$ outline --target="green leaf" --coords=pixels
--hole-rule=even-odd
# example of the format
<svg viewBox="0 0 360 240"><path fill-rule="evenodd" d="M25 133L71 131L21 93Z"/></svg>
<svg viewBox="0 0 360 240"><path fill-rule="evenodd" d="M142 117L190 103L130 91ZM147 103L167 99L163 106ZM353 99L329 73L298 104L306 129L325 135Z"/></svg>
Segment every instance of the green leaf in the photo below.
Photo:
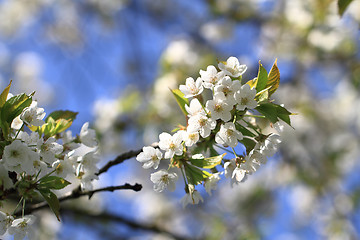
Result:
<svg viewBox="0 0 360 240"><path fill-rule="evenodd" d="M12 81L12 79L9 84L3 91L0 96L0 108L5 104L7 97L8 96Z"/></svg>
<svg viewBox="0 0 360 240"><path fill-rule="evenodd" d="M56 195L48 189L38 189L38 190L43 197L46 201L56 216L58 220L59 222L60 220L60 204L58 199Z"/></svg>
<svg viewBox="0 0 360 240"><path fill-rule="evenodd" d="M248 153L255 148L256 142L253 140L249 138L243 138L243 139L238 141L241 143L245 146L246 150L247 154Z"/></svg>
<svg viewBox="0 0 360 240"><path fill-rule="evenodd" d="M74 121L78 113L79 112L74 112L67 110L57 110L59 111L55 111L48 115L48 116L45 121L46 123L50 116L54 120L56 121L62 119L70 121Z"/></svg>
<svg viewBox="0 0 360 240"><path fill-rule="evenodd" d="M55 189L57 190L62 189L69 185L71 183L60 177L54 176L46 176L48 177L41 178L39 182L38 187L41 188Z"/></svg>
<svg viewBox="0 0 360 240"><path fill-rule="evenodd" d="M342 16L348 7L349 5L353 0L338 0L338 12L340 16Z"/></svg>
<svg viewBox="0 0 360 240"><path fill-rule="evenodd" d="M224 154L213 157L200 159L195 159L191 158L190 161L192 164L196 166L201 168L205 168L209 169L214 167L220 164L223 158L226 154L225 152Z"/></svg>
<svg viewBox="0 0 360 240"><path fill-rule="evenodd" d="M244 136L254 137L257 135L255 134L245 127L238 123L235 123L235 126L237 130L241 132Z"/></svg>
<svg viewBox="0 0 360 240"><path fill-rule="evenodd" d="M268 92L269 92L269 97L276 91L279 86L280 80L280 72L277 66L277 59L276 59L272 67L268 76L268 81L266 87L266 88L270 88Z"/></svg>
<svg viewBox="0 0 360 240"><path fill-rule="evenodd" d="M189 164L186 164L184 165L186 177L188 181L189 184L197 185L202 183L205 179L211 176L211 174L206 171L200 169L194 166Z"/></svg>
<svg viewBox="0 0 360 240"><path fill-rule="evenodd" d="M183 93L178 89L171 90L172 89L170 89L173 94L178 104L185 116L189 115L188 114L185 108L185 105L189 105L189 100L186 98L185 98Z"/></svg>
<svg viewBox="0 0 360 240"><path fill-rule="evenodd" d="M273 123L275 123L280 119L287 123L287 124L291 126L290 117L288 116L292 115L292 113L288 111L288 110L281 106L273 103L260 103L258 107L254 108L262 114Z"/></svg>
<svg viewBox="0 0 360 240"><path fill-rule="evenodd" d="M10 126L12 122L14 118L15 118L21 114L24 108L29 107L32 102L32 98L27 95L23 93L24 94L17 95L13 97L6 101L2 108L1 113L1 117L2 121L6 121Z"/></svg>
<svg viewBox="0 0 360 240"><path fill-rule="evenodd" d="M268 74L266 70L263 66L259 60L259 67L258 74L257 78L256 91L259 92L266 88L268 81Z"/></svg>

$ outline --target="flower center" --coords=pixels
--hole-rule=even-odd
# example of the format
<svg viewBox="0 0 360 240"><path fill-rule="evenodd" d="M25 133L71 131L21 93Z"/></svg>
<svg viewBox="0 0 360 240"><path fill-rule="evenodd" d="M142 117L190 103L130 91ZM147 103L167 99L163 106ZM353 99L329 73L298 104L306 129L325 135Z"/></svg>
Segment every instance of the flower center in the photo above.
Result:
<svg viewBox="0 0 360 240"><path fill-rule="evenodd" d="M241 98L241 104L243 105L247 105L248 101L249 102L248 98L244 97L245 98Z"/></svg>
<svg viewBox="0 0 360 240"><path fill-rule="evenodd" d="M195 140L197 136L197 134L196 133L193 133L189 134L189 139L191 140Z"/></svg>
<svg viewBox="0 0 360 240"><path fill-rule="evenodd" d="M10 153L10 156L14 158L16 158L20 155L18 151L14 150L13 149Z"/></svg>
<svg viewBox="0 0 360 240"><path fill-rule="evenodd" d="M216 112L221 112L223 109L222 105L220 104L215 104L214 109Z"/></svg>
<svg viewBox="0 0 360 240"><path fill-rule="evenodd" d="M170 151L171 150L175 150L176 147L174 143L171 143L169 146Z"/></svg>
<svg viewBox="0 0 360 240"><path fill-rule="evenodd" d="M199 118L199 122L198 120L200 126L202 127L206 125L206 119L202 118L200 120Z"/></svg>
<svg viewBox="0 0 360 240"><path fill-rule="evenodd" d="M151 160L155 162L155 161L159 160L158 159L156 155L152 155Z"/></svg>
<svg viewBox="0 0 360 240"><path fill-rule="evenodd" d="M162 182L166 184L170 183L169 182L169 179L168 174L166 174L162 176L160 180Z"/></svg>

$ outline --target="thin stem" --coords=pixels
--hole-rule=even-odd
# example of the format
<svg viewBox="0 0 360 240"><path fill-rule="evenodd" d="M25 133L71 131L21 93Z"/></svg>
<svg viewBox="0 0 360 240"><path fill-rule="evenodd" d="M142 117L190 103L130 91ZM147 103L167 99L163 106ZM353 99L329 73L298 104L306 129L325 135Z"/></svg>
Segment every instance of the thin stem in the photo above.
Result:
<svg viewBox="0 0 360 240"><path fill-rule="evenodd" d="M265 116L259 115L243 115L243 117L250 117L261 118L265 118Z"/></svg>
<svg viewBox="0 0 360 240"><path fill-rule="evenodd" d="M258 135L260 135L262 134L258 131L257 130L253 125L246 121L247 120L242 119L246 124L247 122L247 125L253 129Z"/></svg>
<svg viewBox="0 0 360 240"><path fill-rule="evenodd" d="M20 205L24 198L22 196L20 200L21 201L19 201L14 210L12 214L13 215L14 215L17 209Z"/></svg>
<svg viewBox="0 0 360 240"><path fill-rule="evenodd" d="M16 139L23 127L24 127L25 123L23 123L21 127L16 134L15 138L13 139Z"/></svg>
<svg viewBox="0 0 360 240"><path fill-rule="evenodd" d="M26 201L24 197L23 201L22 212L22 218L24 218L24 217L25 213L24 215L25 207L25 203Z"/></svg>
<svg viewBox="0 0 360 240"><path fill-rule="evenodd" d="M35 182L37 183L43 178L50 176L50 175L56 171L56 169L54 169L54 170L44 176Z"/></svg>
<svg viewBox="0 0 360 240"><path fill-rule="evenodd" d="M187 185L187 183L183 169L183 166L180 167L180 168L184 181L185 185Z"/></svg>
<svg viewBox="0 0 360 240"><path fill-rule="evenodd" d="M234 156L235 154L236 159L238 157L236 153L234 148L232 147L231 146Z"/></svg>
<svg viewBox="0 0 360 240"><path fill-rule="evenodd" d="M230 153L234 153L233 152L225 148L218 145L215 145L221 149Z"/></svg>

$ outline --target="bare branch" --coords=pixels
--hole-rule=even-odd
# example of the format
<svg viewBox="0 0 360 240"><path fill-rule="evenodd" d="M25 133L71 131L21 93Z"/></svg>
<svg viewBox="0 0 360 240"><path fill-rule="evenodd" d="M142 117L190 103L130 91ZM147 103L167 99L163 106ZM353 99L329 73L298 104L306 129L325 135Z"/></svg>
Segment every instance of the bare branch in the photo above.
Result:
<svg viewBox="0 0 360 240"><path fill-rule="evenodd" d="M157 233L169 235L171 237L175 239L182 240L190 239L190 238L182 236L180 236L174 233L172 233L156 225L152 224L141 223L133 220L128 219L124 217L105 212L100 213L96 214L95 213L91 213L85 210L74 208L68 209L70 208L64 208L61 210L61 214L74 215L88 219L96 219L99 221L104 220L108 221L112 221L124 224L134 229L138 230L142 230L149 231Z"/></svg>
<svg viewBox="0 0 360 240"><path fill-rule="evenodd" d="M126 160L130 159L138 155L142 150L143 149L138 149L140 150L132 150L128 152L126 152L118 156L113 160L108 162L106 165L101 168L97 174L98 175L103 174L101 173L107 172L109 168L118 164L120 164ZM150 146L157 148L158 147L158 143L154 143Z"/></svg>
<svg viewBox="0 0 360 240"><path fill-rule="evenodd" d="M83 196L88 196L90 200L94 193L101 192L110 191L112 192L116 190L128 190L139 191L142 189L142 185L141 185L137 183L133 185L126 183L123 185L117 186L113 186L97 189L89 191L81 191L80 187L77 188L65 195L57 199L61 202L71 199L74 199L79 198ZM31 205L25 209L25 214L29 214L33 212L44 208L48 206L47 202L45 201L39 203L32 205ZM21 209L15 213L16 216L20 216L21 214Z"/></svg>

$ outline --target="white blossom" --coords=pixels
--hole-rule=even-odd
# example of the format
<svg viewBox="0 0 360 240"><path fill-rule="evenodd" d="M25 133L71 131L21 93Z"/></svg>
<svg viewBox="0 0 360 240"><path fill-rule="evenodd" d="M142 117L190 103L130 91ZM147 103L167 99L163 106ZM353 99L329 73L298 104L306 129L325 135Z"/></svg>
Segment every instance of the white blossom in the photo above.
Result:
<svg viewBox="0 0 360 240"><path fill-rule="evenodd" d="M252 109L256 107L257 106L257 102L254 99L256 95L256 89L254 88L249 88L251 87L247 84L244 84L241 88L240 90L235 93L235 98L237 105L237 109L240 110L244 110L245 108Z"/></svg>
<svg viewBox="0 0 360 240"><path fill-rule="evenodd" d="M220 179L220 173L215 173L205 180L204 184L206 192L210 195L211 195L211 190L215 190L217 188L217 184Z"/></svg>
<svg viewBox="0 0 360 240"><path fill-rule="evenodd" d="M193 194L187 193L186 194L180 201L182 204L183 208L184 208L189 204L197 204L201 201L202 202L204 201L202 197L198 191L196 190L195 190L191 193Z"/></svg>
<svg viewBox="0 0 360 240"><path fill-rule="evenodd" d="M175 133L172 137L169 133L164 132L159 135L159 148L165 151L165 158L171 158L175 155L173 154L180 155L183 153L182 139L183 140L181 132L179 132Z"/></svg>
<svg viewBox="0 0 360 240"><path fill-rule="evenodd" d="M204 87L209 89L213 89L217 82L225 76L225 73L222 71L218 72L216 68L212 65L209 65L206 71L202 70L199 72L203 81L203 85Z"/></svg>
<svg viewBox="0 0 360 240"><path fill-rule="evenodd" d="M235 97L235 93L241 89L241 85L240 81L236 80L232 81L233 80L229 77L227 76L223 78L222 78L215 87L214 90L215 94L219 92L223 92L226 99L226 102L230 105L235 105L236 103Z"/></svg>
<svg viewBox="0 0 360 240"><path fill-rule="evenodd" d="M187 131L192 132L194 132L199 131L200 135L204 138L208 137L213 129L215 129L216 125L216 121L204 115L198 114L200 115L196 115L189 118L188 123Z"/></svg>
<svg viewBox="0 0 360 240"><path fill-rule="evenodd" d="M30 126L41 126L45 123L42 119L45 117L46 113L45 113L43 108L38 108L37 106L37 102L35 101L33 101L29 107L24 108L20 116L20 119Z"/></svg>
<svg viewBox="0 0 360 240"><path fill-rule="evenodd" d="M218 65L219 68L224 71L225 74L236 78L242 75L247 70L247 66L245 65L241 65L236 57L229 57L226 62L220 62Z"/></svg>
<svg viewBox="0 0 360 240"><path fill-rule="evenodd" d="M95 130L91 129L89 129L89 122L85 122L87 123L84 123L81 129L80 134L80 139L83 144L89 147L95 147L99 144L98 143L96 139L96 135Z"/></svg>
<svg viewBox="0 0 360 240"><path fill-rule="evenodd" d="M99 169L96 165L100 160L100 159L97 152L96 151L92 151L87 153L83 156L80 156L77 158L78 164L76 168L76 175L77 177L80 181L82 190L92 190L93 187L92 182L94 179L98 179L98 176L95 174L98 173Z"/></svg>
<svg viewBox="0 0 360 240"><path fill-rule="evenodd" d="M28 236L29 239L34 239L33 236L33 229L31 225L35 222L35 217L32 215L28 215L21 218L15 219L12 223L8 230L8 232L10 235L14 235L14 240L21 240L25 238L25 236Z"/></svg>
<svg viewBox="0 0 360 240"><path fill-rule="evenodd" d="M280 143L281 143L281 139L279 135L272 133L274 134L270 134L263 142L261 142L258 144L259 152L264 155L268 157L274 155L277 150Z"/></svg>
<svg viewBox="0 0 360 240"><path fill-rule="evenodd" d="M143 147L143 151L139 154L137 155L136 160L144 164L143 165L142 167L146 169L153 167L155 169L157 169L161 159L162 159L162 154L160 150L150 146L146 147Z"/></svg>
<svg viewBox="0 0 360 240"><path fill-rule="evenodd" d="M3 213L4 212L0 211L0 236L4 235L8 228L11 226L12 222L14 219L11 215Z"/></svg>
<svg viewBox="0 0 360 240"><path fill-rule="evenodd" d="M186 81L185 85L180 85L179 87L180 91L184 93L184 97L187 98L188 98L201 94L203 90L202 81L202 79L201 78L197 78L196 82L192 77L190 77L186 79Z"/></svg>
<svg viewBox="0 0 360 240"><path fill-rule="evenodd" d="M190 131L189 129L186 131L181 131L183 135L183 139L185 144L185 146L190 147L197 143L199 140L199 132L197 131Z"/></svg>
<svg viewBox="0 0 360 240"><path fill-rule="evenodd" d="M165 190L166 188L170 190L168 191L174 191L176 187L176 182L178 178L177 174L175 173L170 173L166 170L162 169L157 172L151 174L150 179L154 184L154 191L159 192L161 192Z"/></svg>
<svg viewBox="0 0 360 240"><path fill-rule="evenodd" d="M199 114L206 115L205 111L203 107L197 98L195 98L191 100L189 106L187 105L185 105L185 108L187 112L189 117L194 116Z"/></svg>
<svg viewBox="0 0 360 240"><path fill-rule="evenodd" d="M235 182L237 184L245 180L246 178L246 173L247 173L245 169L240 168L240 166L236 161L236 159L231 159L231 160L225 163L224 165L225 173L225 177L230 178L231 178L231 185L232 187Z"/></svg>
<svg viewBox="0 0 360 240"><path fill-rule="evenodd" d="M222 124L220 128L219 132L216 133L215 140L216 142L225 146L229 146L233 148L237 146L239 140L243 139L243 137L242 133L237 130L236 129L234 123L230 122L227 123L223 124Z"/></svg>
<svg viewBox="0 0 360 240"><path fill-rule="evenodd" d="M42 138L40 139L39 140L37 144L38 149L40 149L40 154L44 162L51 164L57 160L56 157L56 155L61 154L63 150L63 146L56 142L56 139L53 137L49 137L44 143Z"/></svg>
<svg viewBox="0 0 360 240"><path fill-rule="evenodd" d="M228 122L231 118L231 115L230 110L231 112L233 106L228 104L225 97L224 93L220 92L219 92L214 95L213 100L211 100L207 101L206 105L206 109L211 112L211 118L215 120L220 119L224 121L224 122Z"/></svg>
<svg viewBox="0 0 360 240"><path fill-rule="evenodd" d="M10 171L14 171L18 173L20 173L27 170L28 171L33 172L33 162L36 158L36 153L34 152L23 143L19 140L15 140L9 145L5 146L3 154L3 161L5 168L9 170Z"/></svg>
<svg viewBox="0 0 360 240"><path fill-rule="evenodd" d="M12 121L11 126L12 129L19 130L23 125L23 121L21 120L20 115L18 116Z"/></svg>

